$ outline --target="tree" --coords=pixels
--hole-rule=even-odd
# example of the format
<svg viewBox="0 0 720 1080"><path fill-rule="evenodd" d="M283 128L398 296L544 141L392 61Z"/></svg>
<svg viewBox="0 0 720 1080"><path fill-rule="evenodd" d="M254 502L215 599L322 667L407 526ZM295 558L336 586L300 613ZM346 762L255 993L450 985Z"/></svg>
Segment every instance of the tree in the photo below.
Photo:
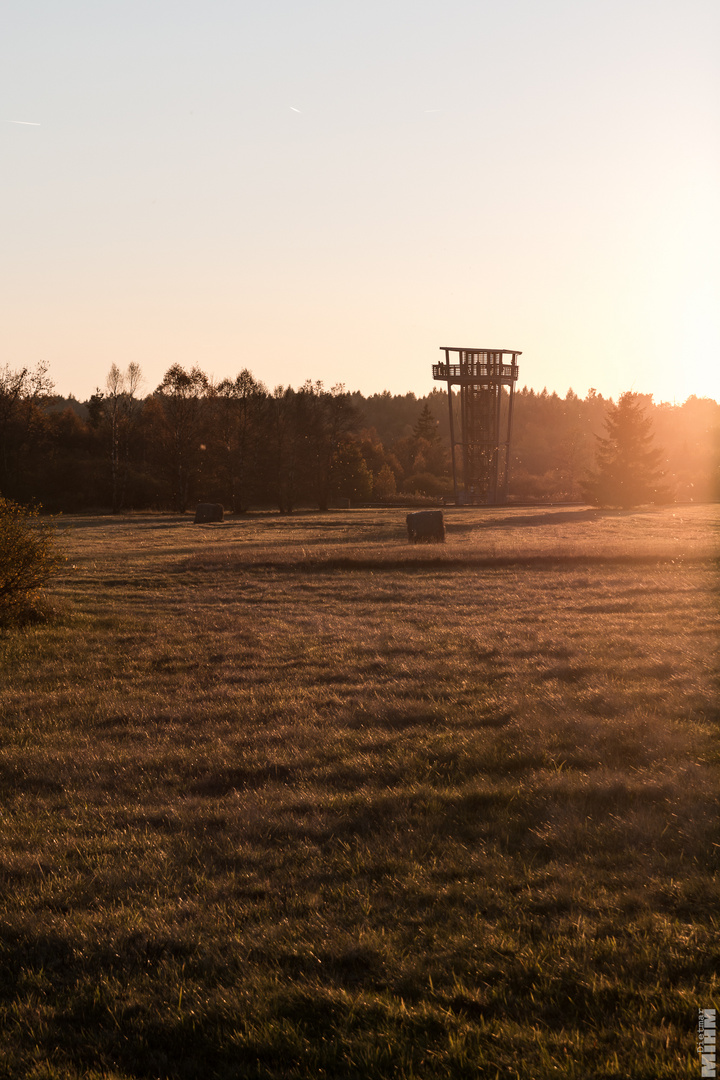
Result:
<svg viewBox="0 0 720 1080"><path fill-rule="evenodd" d="M142 378L140 366L132 361L124 374L113 362L106 380L106 392L97 391L91 400L96 411L96 419L100 417L106 421L109 440L112 492L112 513L117 513L123 505L129 467L129 447L131 433L139 415L140 405L135 396Z"/></svg>
<svg viewBox="0 0 720 1080"><path fill-rule="evenodd" d="M333 487L337 480L338 461L343 460L343 451L358 428L358 412L343 384L334 385L330 391L325 390L321 382L313 384L309 381L300 389L305 399L305 434L307 491L320 510L327 510Z"/></svg>
<svg viewBox="0 0 720 1080"><path fill-rule="evenodd" d="M397 490L395 476L392 470L388 464L384 463L375 477L373 487L373 494L378 498L382 500L394 498Z"/></svg>
<svg viewBox="0 0 720 1080"><path fill-rule="evenodd" d="M189 373L178 364L174 364L166 373L163 381L155 392L155 397L161 402L165 424L165 459L171 486L173 508L181 514L186 511L197 470L199 454L205 445L202 441L202 402L209 389L209 381L206 375L195 366Z"/></svg>
<svg viewBox="0 0 720 1080"><path fill-rule="evenodd" d="M73 512L104 504L107 498L107 485L105 455L97 431L87 424L73 408L68 406L60 411L48 410L45 416L45 436L42 443L42 467L29 472L31 498L42 500L44 508L52 512Z"/></svg>
<svg viewBox="0 0 720 1080"><path fill-rule="evenodd" d="M599 437L596 458L596 468L581 486L585 498L594 505L611 506L627 509L643 504L669 501L670 493L663 483L663 473L660 467L662 451L653 447L652 420L646 417L642 395L627 392L621 395L616 405L611 404L605 420L606 437Z"/></svg>
<svg viewBox="0 0 720 1080"><path fill-rule="evenodd" d="M6 365L0 371L0 492L7 494L20 492L22 488L21 472L26 460L28 447L42 424L42 414L39 407L47 401L53 388L52 382L47 376L47 365L40 363L33 372L26 368L14 372Z"/></svg>
<svg viewBox="0 0 720 1080"><path fill-rule="evenodd" d="M61 561L54 547L54 533L51 527L39 521L37 510L25 507L0 497L0 623L14 621L32 614L39 592Z"/></svg>
<svg viewBox="0 0 720 1080"><path fill-rule="evenodd" d="M334 456L332 471L332 488L339 498L348 500L353 503L360 503L366 501L372 496L373 480L372 474L362 456L359 446L354 442L347 440L341 444Z"/></svg>
<svg viewBox="0 0 720 1080"><path fill-rule="evenodd" d="M298 395L292 388L278 385L265 401L266 417L263 423L265 434L266 457L264 468L268 481L268 491L282 514L291 514L297 503L299 465L301 458L301 446L303 435Z"/></svg>
<svg viewBox="0 0 720 1080"><path fill-rule="evenodd" d="M224 379L214 388L212 401L219 476L222 486L220 494L222 501L229 505L233 512L243 512L248 508L251 494L257 491L258 460L262 451L261 441L263 412L267 394L265 387L255 379L247 369L243 369L234 380Z"/></svg>
<svg viewBox="0 0 720 1080"><path fill-rule="evenodd" d="M416 440L424 440L431 445L439 441L440 437L439 432L439 424L432 412L427 401L425 403L419 417L413 429L413 434Z"/></svg>

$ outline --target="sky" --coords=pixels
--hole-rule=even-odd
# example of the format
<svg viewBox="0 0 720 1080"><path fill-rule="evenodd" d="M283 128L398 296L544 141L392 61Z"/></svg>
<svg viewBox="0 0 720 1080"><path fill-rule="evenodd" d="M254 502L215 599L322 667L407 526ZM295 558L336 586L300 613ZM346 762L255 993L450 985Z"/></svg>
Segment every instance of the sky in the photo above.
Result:
<svg viewBox="0 0 720 1080"><path fill-rule="evenodd" d="M269 387L319 380L363 392L428 393L441 346L521 350L519 386L585 395L591 387L610 398L630 389L679 403L691 394L720 398L720 4L713 0L204 0L11 0L0 14L0 363L14 370L46 363L58 393L84 399L104 384L110 365L140 364L149 394L172 364L197 366L218 380L248 368Z"/></svg>

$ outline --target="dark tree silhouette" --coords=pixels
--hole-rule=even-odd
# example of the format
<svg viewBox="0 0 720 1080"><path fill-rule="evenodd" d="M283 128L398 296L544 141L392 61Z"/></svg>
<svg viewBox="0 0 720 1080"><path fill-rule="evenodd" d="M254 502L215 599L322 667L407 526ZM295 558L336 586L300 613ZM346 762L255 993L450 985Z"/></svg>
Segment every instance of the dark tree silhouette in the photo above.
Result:
<svg viewBox="0 0 720 1080"><path fill-rule="evenodd" d="M188 373L178 364L174 364L166 373L163 381L155 392L156 399L161 402L165 424L164 439L166 450L165 458L171 484L173 509L182 514L186 510L197 471L200 452L206 446L201 442L203 421L201 404L209 389L209 381L205 373L195 367Z"/></svg>
<svg viewBox="0 0 720 1080"><path fill-rule="evenodd" d="M361 450L357 443L348 440L341 444L333 457L332 470L332 490L339 498L348 500L353 503L366 501L371 497L373 486L373 476L362 456Z"/></svg>
<svg viewBox="0 0 720 1080"><path fill-rule="evenodd" d="M118 513L124 503L130 463L130 439L139 416L141 405L135 396L142 378L140 366L132 361L124 374L113 362L106 380L105 393L98 389L91 399L91 417L97 428L104 422L110 464L112 505L113 513Z"/></svg>
<svg viewBox="0 0 720 1080"><path fill-rule="evenodd" d="M364 501L372 478L372 496L378 500L452 497L449 412L445 392L364 395L310 381L296 389L280 387L272 394L246 370L215 385L199 368L170 367L157 391L140 401L134 395L139 372L134 364L125 374L113 366L105 386L85 403L55 395L43 364L34 371L0 367L0 496L20 502L38 500L47 510L72 512L103 507L183 510L195 499L222 503L236 512L275 504L287 513L296 507L326 507L338 498ZM584 400L569 389L565 397L525 388L515 393L509 500L515 503L588 500L605 506L632 506L647 502L717 500L720 493L720 403L691 396L684 404L654 403L649 395L625 394L616 405L591 389ZM650 425L663 452L653 450Z"/></svg>
<svg viewBox="0 0 720 1080"><path fill-rule="evenodd" d="M266 417L263 424L266 451L264 464L267 480L267 491L282 514L291 514L297 504L299 475L301 471L303 432L303 398L289 386L278 385L266 400Z"/></svg>
<svg viewBox="0 0 720 1080"><path fill-rule="evenodd" d="M307 382L301 390L306 396L306 420L309 424L306 435L307 457L307 491L320 510L327 510L331 496L347 481L347 467L343 463L354 459L352 454L348 458L347 449L358 426L358 413L343 385L339 384L326 391L320 381L314 384Z"/></svg>
<svg viewBox="0 0 720 1080"><path fill-rule="evenodd" d="M25 498L24 484L28 448L42 427L43 417L39 407L49 399L53 386L52 382L47 376L47 366L39 363L34 372L27 368L14 372L6 364L0 371L0 493Z"/></svg>
<svg viewBox="0 0 720 1080"><path fill-rule="evenodd" d="M437 442L440 438L438 422L426 401L413 430L413 434L416 439L423 439L430 444Z"/></svg>
<svg viewBox="0 0 720 1080"><path fill-rule="evenodd" d="M212 400L213 427L217 446L216 460L221 487L218 496L234 512L244 512L248 507L257 485L258 462L261 452L262 428L267 392L263 384L258 382L247 369L243 369L234 380L225 379L214 388Z"/></svg>
<svg viewBox="0 0 720 1080"><path fill-rule="evenodd" d="M659 465L663 455L662 451L653 447L652 421L645 413L642 395L626 392L620 396L617 404L610 406L605 422L607 436L599 438L596 457L596 468L581 486L584 495L591 504L628 509L643 504L669 501L670 494L663 482L663 472Z"/></svg>

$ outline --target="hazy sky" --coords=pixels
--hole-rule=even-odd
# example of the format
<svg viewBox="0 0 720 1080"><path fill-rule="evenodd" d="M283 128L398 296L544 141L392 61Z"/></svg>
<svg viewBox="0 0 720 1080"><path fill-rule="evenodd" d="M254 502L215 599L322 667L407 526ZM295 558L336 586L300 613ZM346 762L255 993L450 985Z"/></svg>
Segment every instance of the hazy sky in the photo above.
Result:
<svg viewBox="0 0 720 1080"><path fill-rule="evenodd" d="M218 379L247 367L269 386L312 379L363 391L428 392L441 345L522 349L520 384L585 395L590 385L613 397L630 388L667 400L720 393L720 5L717 0L207 0L10 0L0 16L1 366L48 364L58 392L84 398L103 382L111 364L140 363L149 393L172 363L198 365Z"/></svg>

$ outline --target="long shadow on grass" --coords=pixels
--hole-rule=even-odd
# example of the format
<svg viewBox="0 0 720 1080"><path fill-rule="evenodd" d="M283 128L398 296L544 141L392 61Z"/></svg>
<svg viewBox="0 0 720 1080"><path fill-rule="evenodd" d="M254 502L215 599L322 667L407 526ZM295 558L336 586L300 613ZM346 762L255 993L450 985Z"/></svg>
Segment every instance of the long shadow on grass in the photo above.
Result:
<svg viewBox="0 0 720 1080"><path fill-rule="evenodd" d="M178 991L170 979L157 978L148 990L147 972L130 957L104 953L102 949L83 952L56 935L0 933L0 1005L7 1014L16 1000L28 971L43 972L45 982L43 1023L15 1034L9 1066L8 1075L29 1075L37 1065L55 1067L64 1076L68 1067L79 1074L114 1072L140 1080L251 1077L279 1078L316 1076L377 1078L398 1075L402 1067L417 1067L429 1049L445 1040L447 1014L394 1017L388 997L373 998L382 964L376 953L360 948L324 958L326 970L310 982L302 965L293 969L291 956L276 969L280 981L270 971L262 999L243 994L243 970L208 970L208 957L195 958L206 974L205 991L211 998L185 1012L166 998ZM145 1000L121 1005L102 984L109 970L126 984L146 990ZM353 1053L375 1047L378 1030L384 1030L386 1051L382 1057L364 1066L352 1061ZM215 1001L212 996L219 978L222 985ZM337 987L348 987L349 995L337 994Z"/></svg>
<svg viewBox="0 0 720 1080"><path fill-rule="evenodd" d="M448 528L453 532L475 532L494 528L513 529L518 526L526 527L585 522L594 522L605 518L622 519L635 516L639 511L631 509L626 510L616 509L585 508L574 510L565 510L527 515L510 516L466 523L454 517L448 518Z"/></svg>
<svg viewBox="0 0 720 1080"><path fill-rule="evenodd" d="M109 971L120 972L125 983L147 987L146 959L103 954L103 949L82 952L60 936L49 934L15 933L6 930L0 933L0 1011L8 1015L18 997L23 997L23 983L31 973L41 973L44 983L44 1023L13 1039L15 1075L23 1075L30 1062L57 1065L62 1069L69 1063L84 1075L89 1069L119 1071L124 1075L142 1078L171 1077L184 1078L257 1075L258 1051L250 1045L240 1046L234 1024L206 1011L201 1021L193 1015L173 1017L171 1008L162 1000L149 1000L126 1007L113 1000L103 983Z"/></svg>
<svg viewBox="0 0 720 1080"><path fill-rule="evenodd" d="M673 565L694 566L718 564L718 558L702 555L682 556L651 554L631 554L589 555L585 554L464 556L450 549L436 555L424 549L405 554L389 555L348 556L335 554L291 557L286 554L276 559L271 558L194 556L179 563L172 569L178 574L199 570L207 572L230 571L250 573L270 571L283 574L311 574L342 571L390 571L394 573L423 574L430 570L443 570L449 573L470 570L488 570L512 568L541 571L546 570L575 570L593 567L656 567Z"/></svg>
<svg viewBox="0 0 720 1080"><path fill-rule="evenodd" d="M514 528L518 526L541 526L559 524L586 522L593 522L603 517L627 516L635 511L605 511L598 509L586 509L581 509L513 516L502 518L490 518L484 521L465 522L453 516L448 518L448 528L453 532L478 532L486 529L505 528Z"/></svg>

